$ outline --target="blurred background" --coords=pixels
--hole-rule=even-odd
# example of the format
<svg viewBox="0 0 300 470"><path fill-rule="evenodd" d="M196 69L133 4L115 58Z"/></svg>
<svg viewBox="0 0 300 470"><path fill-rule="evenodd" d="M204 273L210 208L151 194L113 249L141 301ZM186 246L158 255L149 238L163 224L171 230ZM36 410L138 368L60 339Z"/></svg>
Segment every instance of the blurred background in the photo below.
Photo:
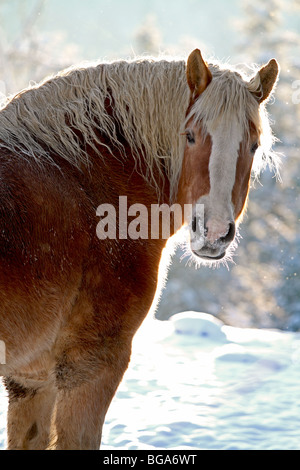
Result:
<svg viewBox="0 0 300 470"><path fill-rule="evenodd" d="M162 320L185 309L211 313L232 326L286 329L300 331L300 236L299 232L300 210L299 188L300 184L300 4L297 0L209 0L126 0L19 0L0 0L0 95L11 94L27 86L30 81L37 82L46 76L74 63L86 60L127 58L143 54L159 55L161 52L185 58L195 46L201 49L206 59L213 58L229 61L233 64L250 63L263 64L274 56L281 65L281 73L275 97L268 107L277 141L275 151L282 153L281 183L268 171L264 173L251 191L248 211L240 230L242 237L232 265L215 270L203 267L198 270L188 264L179 247L174 254L167 281L156 316Z"/></svg>

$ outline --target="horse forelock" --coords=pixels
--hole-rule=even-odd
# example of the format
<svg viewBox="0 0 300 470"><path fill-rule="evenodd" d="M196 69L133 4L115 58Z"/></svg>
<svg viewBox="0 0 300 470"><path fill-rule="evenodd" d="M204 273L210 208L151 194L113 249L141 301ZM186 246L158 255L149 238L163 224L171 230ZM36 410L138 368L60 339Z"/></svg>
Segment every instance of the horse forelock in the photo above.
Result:
<svg viewBox="0 0 300 470"><path fill-rule="evenodd" d="M239 71L227 65L210 64L210 68L213 78L209 85L206 89L200 96L191 108L189 113L186 118L186 123L192 119L196 125L201 123L203 138L214 129L218 127L223 129L224 136L230 139L230 134L238 132L245 143L249 141L251 130L255 129L258 136L260 146L255 156L252 168L253 177L257 178L261 172L268 166L274 171L278 178L280 161L279 157L272 149L275 139L271 129L268 115L264 106L259 104L255 96L252 92L258 89L260 84L249 79Z"/></svg>

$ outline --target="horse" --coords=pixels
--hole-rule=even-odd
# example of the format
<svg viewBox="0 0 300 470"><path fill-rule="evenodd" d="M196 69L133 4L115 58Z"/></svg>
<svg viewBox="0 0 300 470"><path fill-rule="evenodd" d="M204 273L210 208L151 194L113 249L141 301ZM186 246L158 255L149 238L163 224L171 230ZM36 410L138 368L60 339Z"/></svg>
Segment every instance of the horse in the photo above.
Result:
<svg viewBox="0 0 300 470"><path fill-rule="evenodd" d="M145 318L156 296L161 256L167 241L160 233L157 237L131 237L117 230L115 237L99 237L99 208L117 207L122 195L129 207L144 207L149 211L153 205L189 205L192 209L188 220L183 220L190 237L191 256L197 261L214 266L226 260L235 239L236 229L246 209L251 175L255 177L268 165L277 172L278 164L272 146L274 139L265 106L276 85L279 67L275 59L254 70L251 77L229 65L204 60L199 49L195 49L186 59L148 58L73 66L8 98L0 112L0 340L5 346L5 359L0 370L8 394L7 449L99 449L106 412L130 361L132 339ZM120 228L124 218L117 214L114 221L116 228ZM170 237L177 230L171 226Z"/></svg>

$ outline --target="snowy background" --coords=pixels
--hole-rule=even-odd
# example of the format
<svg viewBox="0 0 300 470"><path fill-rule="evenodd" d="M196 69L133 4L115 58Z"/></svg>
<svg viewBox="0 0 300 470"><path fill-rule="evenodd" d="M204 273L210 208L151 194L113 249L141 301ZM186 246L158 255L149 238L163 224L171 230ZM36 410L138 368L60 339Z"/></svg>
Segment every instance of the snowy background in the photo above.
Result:
<svg viewBox="0 0 300 470"><path fill-rule="evenodd" d="M241 329L222 325L209 315L189 312L176 315L169 322L147 321L136 339L132 363L109 411L104 431L103 448L150 449L156 448L165 449L300 449L300 431L299 427L300 409L300 384L299 380L300 366L300 333L284 333L277 331L263 331L252 329Z"/></svg>
<svg viewBox="0 0 300 470"><path fill-rule="evenodd" d="M142 450L169 449L294 450L300 450L300 380L300 333L271 330L245 329L226 326L210 315L190 312L173 316L171 321L146 320L134 342L132 360L108 412L104 428L102 449ZM0 449L5 449L6 402L4 389L0 387Z"/></svg>
<svg viewBox="0 0 300 470"><path fill-rule="evenodd" d="M275 56L281 67L280 78L274 98L268 108L278 142L274 150L282 154L282 182L277 182L267 170L251 191L247 214L241 228L241 239L233 265L213 270L206 268L195 270L182 255L180 248L175 252L155 320L148 320L136 338L132 361L108 413L103 438L103 448L145 449L151 448L248 449L300 449L300 379L300 235L299 231L300 209L299 193L300 181L299 139L300 133L300 95L295 86L300 78L300 3L293 0L175 0L88 0L0 0L0 96L15 92L27 86L30 80L36 81L69 65L83 60L124 58L143 53L158 55L161 51L186 56L194 47L200 47L206 59L212 56L237 64L254 63L263 64ZM5 431L6 401L4 388L0 385L0 448L5 448ZM185 311L204 311L211 315L192 319L190 313L181 322L173 314Z"/></svg>

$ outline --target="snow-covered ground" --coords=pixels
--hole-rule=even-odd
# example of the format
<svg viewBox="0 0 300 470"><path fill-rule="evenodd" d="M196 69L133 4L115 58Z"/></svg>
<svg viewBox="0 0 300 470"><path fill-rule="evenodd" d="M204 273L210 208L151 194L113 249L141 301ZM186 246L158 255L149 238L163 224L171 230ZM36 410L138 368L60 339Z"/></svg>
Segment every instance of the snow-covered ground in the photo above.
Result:
<svg viewBox="0 0 300 470"><path fill-rule="evenodd" d="M275 330L242 329L225 326L209 315L191 312L173 316L170 321L146 320L135 338L131 363L108 412L103 435L103 449L260 449L300 449L300 334ZM5 449L6 402L4 388L0 386L0 449Z"/></svg>

